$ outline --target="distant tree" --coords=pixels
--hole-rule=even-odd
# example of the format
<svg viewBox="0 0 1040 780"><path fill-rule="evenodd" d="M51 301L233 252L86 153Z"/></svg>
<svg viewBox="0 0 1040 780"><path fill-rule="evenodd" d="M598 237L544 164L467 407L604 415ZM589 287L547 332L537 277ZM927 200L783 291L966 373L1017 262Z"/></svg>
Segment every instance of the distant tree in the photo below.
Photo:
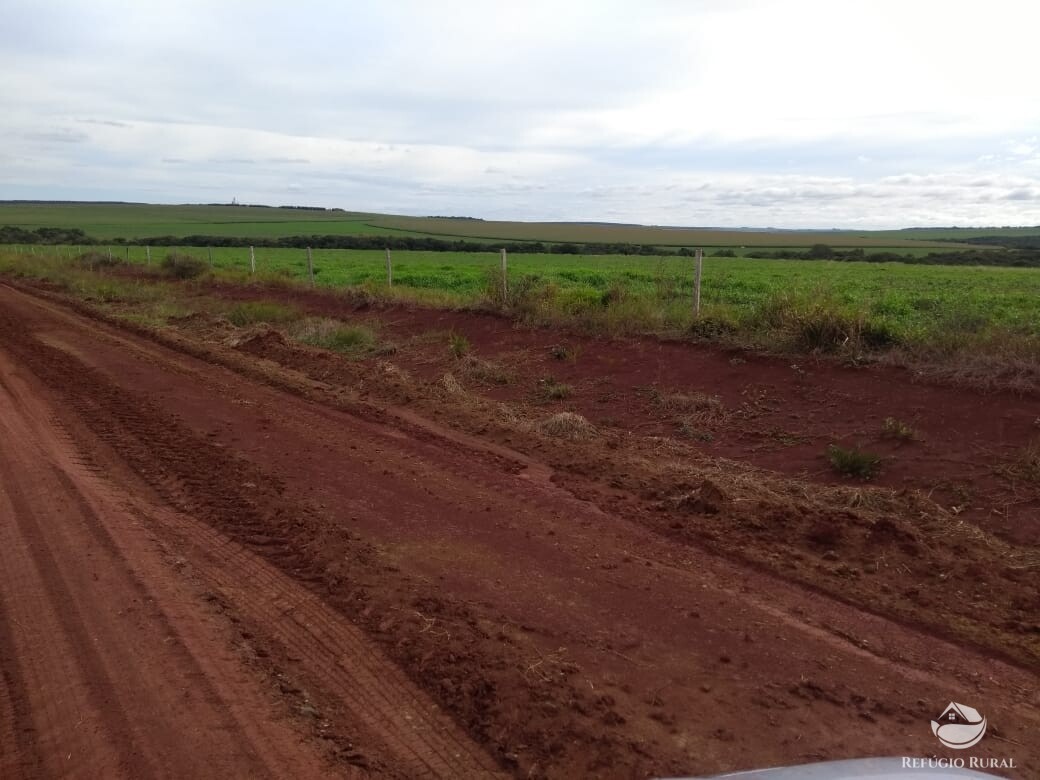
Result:
<svg viewBox="0 0 1040 780"><path fill-rule="evenodd" d="M808 252L808 257L811 259L830 259L834 257L835 253L833 248L827 244L819 243L813 245Z"/></svg>

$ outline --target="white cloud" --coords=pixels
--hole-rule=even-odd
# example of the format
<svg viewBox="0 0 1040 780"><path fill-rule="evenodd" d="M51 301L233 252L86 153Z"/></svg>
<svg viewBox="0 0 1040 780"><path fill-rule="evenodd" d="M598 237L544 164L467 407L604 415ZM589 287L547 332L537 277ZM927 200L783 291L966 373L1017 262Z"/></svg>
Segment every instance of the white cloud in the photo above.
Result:
<svg viewBox="0 0 1040 780"><path fill-rule="evenodd" d="M619 2L434 3L202 2L155 4L10 0L0 49L3 155L0 159L0 197L90 197L163 200L290 200L360 209L552 219L618 219L661 223L892 226L927 223L1039 223L1040 102L1035 99L1031 38L1040 24L1040 6L1002 0L986 3L798 0L791 2Z"/></svg>

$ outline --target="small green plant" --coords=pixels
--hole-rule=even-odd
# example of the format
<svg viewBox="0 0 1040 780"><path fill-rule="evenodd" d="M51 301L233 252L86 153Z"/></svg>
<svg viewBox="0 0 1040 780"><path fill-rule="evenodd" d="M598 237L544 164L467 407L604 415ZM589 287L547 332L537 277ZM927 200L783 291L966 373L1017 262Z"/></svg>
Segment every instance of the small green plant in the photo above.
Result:
<svg viewBox="0 0 1040 780"><path fill-rule="evenodd" d="M832 444L827 449L827 457L833 469L841 474L866 480L872 478L879 472L881 464L881 457L875 454L856 447L845 448Z"/></svg>
<svg viewBox="0 0 1040 780"><path fill-rule="evenodd" d="M905 442L912 441L918 438L917 433L910 425L895 418L891 417L887 417L884 421L882 426L881 433L882 438Z"/></svg>
<svg viewBox="0 0 1040 780"><path fill-rule="evenodd" d="M546 400L562 400L568 398L571 394L572 390L571 386L557 381L552 377L547 377L539 380L539 388L541 397Z"/></svg>
<svg viewBox="0 0 1040 780"><path fill-rule="evenodd" d="M227 312L227 319L233 324L240 327L258 323L277 324L291 322L299 317L299 313L291 307L272 301L247 301L235 305Z"/></svg>
<svg viewBox="0 0 1040 780"><path fill-rule="evenodd" d="M469 340L463 335L458 333L452 332L449 336L449 351L455 359L461 359L467 355L470 351L471 347Z"/></svg>

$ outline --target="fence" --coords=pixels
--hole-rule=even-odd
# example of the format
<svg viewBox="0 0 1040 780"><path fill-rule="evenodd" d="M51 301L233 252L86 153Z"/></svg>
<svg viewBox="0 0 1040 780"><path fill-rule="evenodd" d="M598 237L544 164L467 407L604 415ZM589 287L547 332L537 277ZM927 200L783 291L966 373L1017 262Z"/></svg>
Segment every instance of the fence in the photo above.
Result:
<svg viewBox="0 0 1040 780"><path fill-rule="evenodd" d="M288 278L323 287L370 285L435 290L462 295L486 292L503 301L532 278L567 288L570 296L581 297L572 288L582 288L587 295L602 295L625 287L635 292L651 288L661 297L686 299L695 316L700 312L703 253L698 249L693 259L681 256L524 254L453 252L336 249L240 247L198 247L30 245L13 249L33 256L72 259L84 253L99 254L107 259L153 267L170 254L193 256L205 262L214 273L263 279Z"/></svg>

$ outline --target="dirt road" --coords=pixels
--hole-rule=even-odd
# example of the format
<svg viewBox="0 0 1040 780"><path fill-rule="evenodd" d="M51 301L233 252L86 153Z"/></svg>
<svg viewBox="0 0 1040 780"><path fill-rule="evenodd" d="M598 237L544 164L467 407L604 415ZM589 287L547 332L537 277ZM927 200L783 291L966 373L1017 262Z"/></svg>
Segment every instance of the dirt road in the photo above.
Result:
<svg viewBox="0 0 1040 780"><path fill-rule="evenodd" d="M928 725L952 699L981 709L993 726L977 755L1015 760L1015 778L1040 774L1036 671L1003 662L682 544L577 498L553 482L551 469L525 456L405 415L350 413L92 320L45 299L0 287L0 777L44 777L597 776L688 774L858 755L944 755Z"/></svg>

